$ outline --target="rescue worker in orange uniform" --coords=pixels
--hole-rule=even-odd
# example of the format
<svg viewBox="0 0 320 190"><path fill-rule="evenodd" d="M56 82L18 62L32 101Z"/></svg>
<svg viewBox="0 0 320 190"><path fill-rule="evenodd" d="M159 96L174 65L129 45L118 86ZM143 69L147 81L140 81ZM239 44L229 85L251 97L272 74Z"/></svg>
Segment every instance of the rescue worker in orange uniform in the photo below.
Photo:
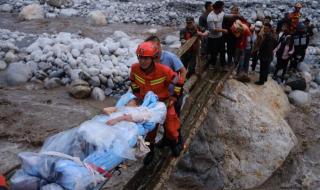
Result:
<svg viewBox="0 0 320 190"><path fill-rule="evenodd" d="M301 15L300 11L302 7L302 4L298 2L298 3L295 4L294 8L295 10L293 12L289 13L288 18L289 18L291 23L290 28L291 33L294 33L295 32L300 19L302 15Z"/></svg>
<svg viewBox="0 0 320 190"><path fill-rule="evenodd" d="M132 64L130 73L131 87L133 92L139 99L143 99L143 98L148 91L153 91L159 98L159 100L165 102L167 105L167 112L166 119L164 125L165 133L163 138L159 144L171 146L170 147L174 156L178 156L183 148L182 143L178 139L179 135L180 121L174 107L174 103L180 95L184 81L185 79L181 77L175 72L168 67L160 63L156 62L159 52L158 48L154 43L150 42L142 42L138 47L136 51L138 57L139 63ZM150 151L143 161L145 165L149 164L153 160L155 139L157 132L157 128L151 132L147 136L145 140L150 142Z"/></svg>

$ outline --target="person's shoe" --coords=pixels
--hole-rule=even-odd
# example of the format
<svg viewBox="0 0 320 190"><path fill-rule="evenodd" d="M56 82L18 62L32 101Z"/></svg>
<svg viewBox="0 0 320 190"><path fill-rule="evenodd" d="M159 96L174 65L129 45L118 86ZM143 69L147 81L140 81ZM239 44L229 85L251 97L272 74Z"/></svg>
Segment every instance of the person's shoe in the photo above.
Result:
<svg viewBox="0 0 320 190"><path fill-rule="evenodd" d="M163 148L169 146L170 146L171 142L170 140L164 137L155 145L159 148Z"/></svg>
<svg viewBox="0 0 320 190"><path fill-rule="evenodd" d="M258 85L264 85L264 82L260 81L256 81L255 84Z"/></svg>
<svg viewBox="0 0 320 190"><path fill-rule="evenodd" d="M152 143L149 145L150 151L145 157L143 161L144 165L149 165L152 161L154 157L154 143Z"/></svg>
<svg viewBox="0 0 320 190"><path fill-rule="evenodd" d="M178 157L183 149L183 143L176 142L178 143L173 143L170 147L173 155L174 157Z"/></svg>
<svg viewBox="0 0 320 190"><path fill-rule="evenodd" d="M184 144L183 139L181 135L182 134L179 134L178 141L179 142L175 142L173 141L170 148L171 148L171 149L173 156L178 157L183 149L184 148Z"/></svg>

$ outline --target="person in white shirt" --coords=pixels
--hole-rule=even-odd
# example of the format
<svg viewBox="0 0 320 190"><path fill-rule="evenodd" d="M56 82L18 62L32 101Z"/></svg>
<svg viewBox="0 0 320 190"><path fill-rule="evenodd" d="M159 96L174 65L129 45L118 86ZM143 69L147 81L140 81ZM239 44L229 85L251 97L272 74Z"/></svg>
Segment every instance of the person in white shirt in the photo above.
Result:
<svg viewBox="0 0 320 190"><path fill-rule="evenodd" d="M213 11L208 15L207 20L209 32L208 39L208 46L209 54L211 54L211 59L209 69L213 69L213 68L216 63L217 57L219 53L220 55L220 63L222 67L226 67L225 52L225 44L223 36L223 33L228 33L228 30L222 28L222 24L225 13L223 12L224 6L224 2L220 1L216 1L214 5L213 6Z"/></svg>

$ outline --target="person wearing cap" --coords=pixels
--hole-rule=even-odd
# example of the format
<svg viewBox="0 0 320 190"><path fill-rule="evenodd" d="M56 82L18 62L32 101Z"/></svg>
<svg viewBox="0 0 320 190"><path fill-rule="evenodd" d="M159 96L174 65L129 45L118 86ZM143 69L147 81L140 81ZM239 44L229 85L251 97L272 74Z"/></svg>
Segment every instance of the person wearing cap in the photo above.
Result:
<svg viewBox="0 0 320 190"><path fill-rule="evenodd" d="M294 33L295 32L300 19L302 15L300 12L301 8L302 8L302 4L298 2L296 3L295 3L294 7L294 11L290 13L289 12L288 18L289 18L291 23L290 28L291 33Z"/></svg>
<svg viewBox="0 0 320 190"><path fill-rule="evenodd" d="M303 61L306 53L306 50L309 44L309 36L307 32L306 33L306 28L304 24L301 22L299 22L297 26L296 31L293 35L294 47L295 51L293 55L293 57L290 63L289 69L296 71L297 69L298 64Z"/></svg>
<svg viewBox="0 0 320 190"><path fill-rule="evenodd" d="M273 59L273 51L276 45L276 40L273 35L272 32L272 27L270 23L265 23L264 26L263 30L264 30L261 44L258 50L258 55L260 62L260 70L259 81L255 82L255 84L259 85L263 85L267 80L269 72L269 68L271 63Z"/></svg>
<svg viewBox="0 0 320 190"><path fill-rule="evenodd" d="M180 30L180 40L182 45L188 40L194 36L198 35L199 36L201 37L209 35L207 31L203 32L201 32L199 27L196 25L193 17L186 17L186 27ZM187 78L188 78L193 74L195 73L196 59L197 53L199 49L199 38L191 47L181 58L182 61L185 67L186 69L187 67Z"/></svg>

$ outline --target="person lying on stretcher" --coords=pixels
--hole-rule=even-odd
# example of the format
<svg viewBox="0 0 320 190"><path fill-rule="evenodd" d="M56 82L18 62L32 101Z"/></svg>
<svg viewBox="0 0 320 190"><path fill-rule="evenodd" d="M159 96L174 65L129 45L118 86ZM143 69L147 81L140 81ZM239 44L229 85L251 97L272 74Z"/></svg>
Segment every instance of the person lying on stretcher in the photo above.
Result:
<svg viewBox="0 0 320 190"><path fill-rule="evenodd" d="M61 189L73 190L94 189L97 185L110 177L110 173L120 164L127 159L135 160L136 158L146 154L148 152L139 153L136 147L149 131L153 130L156 124L164 122L166 114L166 107L164 103L158 101L157 97L153 92L148 92L140 106L136 102L135 97L132 93L128 93L122 96L114 108L109 108L105 109L106 115L98 115L90 120L84 122L78 127L57 134L47 139L44 144L39 153L23 152L19 154L22 164L22 169L18 170L15 175L10 179L14 190L25 189L39 189L47 185L50 186L61 187Z"/></svg>

